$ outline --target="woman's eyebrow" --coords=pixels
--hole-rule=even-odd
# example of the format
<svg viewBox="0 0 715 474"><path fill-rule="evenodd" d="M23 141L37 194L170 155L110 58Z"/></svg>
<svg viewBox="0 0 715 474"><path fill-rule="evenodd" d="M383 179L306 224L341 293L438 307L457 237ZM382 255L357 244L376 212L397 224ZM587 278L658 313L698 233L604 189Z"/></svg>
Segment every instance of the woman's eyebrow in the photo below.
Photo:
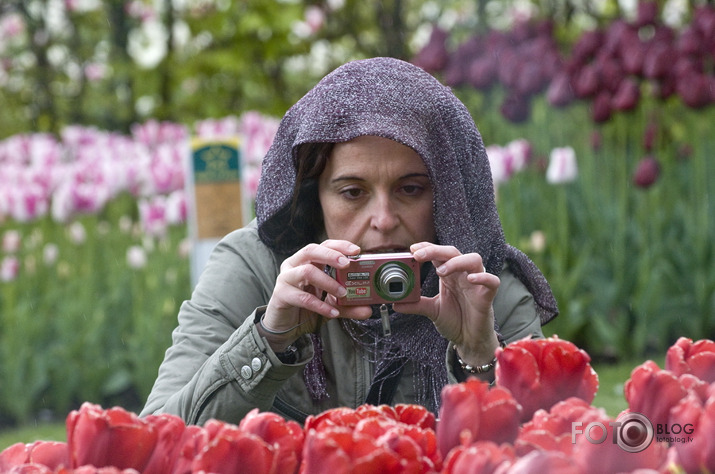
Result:
<svg viewBox="0 0 715 474"><path fill-rule="evenodd" d="M339 176L332 179L331 178L331 182L350 181L366 181L366 178L358 176L346 175L344 176ZM398 180L406 179L416 177L420 177L429 179L429 175L426 173L414 172L416 173L410 173L397 177Z"/></svg>

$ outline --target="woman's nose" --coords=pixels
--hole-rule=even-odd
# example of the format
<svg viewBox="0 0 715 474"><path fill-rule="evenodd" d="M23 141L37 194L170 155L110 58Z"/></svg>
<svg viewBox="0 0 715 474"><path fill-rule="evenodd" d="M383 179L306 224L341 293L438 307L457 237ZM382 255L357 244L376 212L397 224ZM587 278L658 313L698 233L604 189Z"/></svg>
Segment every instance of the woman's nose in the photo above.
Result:
<svg viewBox="0 0 715 474"><path fill-rule="evenodd" d="M371 224L373 228L382 232L388 232L394 229L399 225L400 219L393 203L392 204L388 198L381 198L376 200L371 210Z"/></svg>

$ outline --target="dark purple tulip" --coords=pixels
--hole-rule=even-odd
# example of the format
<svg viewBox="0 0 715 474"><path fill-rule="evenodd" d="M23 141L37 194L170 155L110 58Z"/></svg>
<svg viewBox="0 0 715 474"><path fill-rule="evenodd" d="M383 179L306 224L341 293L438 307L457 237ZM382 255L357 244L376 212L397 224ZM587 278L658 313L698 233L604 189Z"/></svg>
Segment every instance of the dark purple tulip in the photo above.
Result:
<svg viewBox="0 0 715 474"><path fill-rule="evenodd" d="M596 64L586 64L575 74L573 85L576 97L581 98L587 98L595 95L600 91L601 85L598 70Z"/></svg>
<svg viewBox="0 0 715 474"><path fill-rule="evenodd" d="M675 75L669 73L669 75L659 80L650 81L651 85L651 94L652 96L662 100L670 97L676 93L676 86L677 80Z"/></svg>
<svg viewBox="0 0 715 474"><path fill-rule="evenodd" d="M647 53L647 47L640 41L636 39L636 41L623 44L621 51L621 60L625 73L633 75L641 75L642 73L644 59Z"/></svg>
<svg viewBox="0 0 715 474"><path fill-rule="evenodd" d="M615 19L608 27L604 35L604 40L602 45L600 51L605 54L614 56L618 54L623 44L629 43L635 40L638 41L637 30L624 19Z"/></svg>
<svg viewBox="0 0 715 474"><path fill-rule="evenodd" d="M656 182L660 173L660 166L657 160L652 156L647 156L638 163L633 177L633 181L636 186L643 188L648 188Z"/></svg>
<svg viewBox="0 0 715 474"><path fill-rule="evenodd" d="M640 88L638 83L632 78L624 78L621 82L614 95L612 101L612 106L614 110L623 111L632 110L638 104L640 97Z"/></svg>
<svg viewBox="0 0 715 474"><path fill-rule="evenodd" d="M598 30L590 30L584 32L573 46L571 56L573 60L580 64L584 64L594 57L604 41L604 36L602 31Z"/></svg>
<svg viewBox="0 0 715 474"><path fill-rule="evenodd" d="M625 74L619 61L612 57L606 56L598 56L596 60L596 66L600 74L599 74L601 85L607 89L610 93L615 93L622 82L624 78Z"/></svg>
<svg viewBox="0 0 715 474"><path fill-rule="evenodd" d="M468 67L466 74L466 80L473 88L484 90L488 89L495 83L497 76L497 67L495 58L490 54L474 59Z"/></svg>
<svg viewBox="0 0 715 474"><path fill-rule="evenodd" d="M706 44L712 44L715 40L715 8L710 5L701 5L703 6L696 7L693 14L693 24L701 34Z"/></svg>
<svg viewBox="0 0 715 474"><path fill-rule="evenodd" d="M498 78L501 84L508 88L516 88L516 83L522 73L521 68L524 60L518 56L515 50L511 49L501 50L497 60L497 70Z"/></svg>
<svg viewBox="0 0 715 474"><path fill-rule="evenodd" d="M513 123L522 123L530 118L531 104L528 98L513 93L505 98L500 108L500 110L503 116Z"/></svg>
<svg viewBox="0 0 715 474"><path fill-rule="evenodd" d="M518 94L524 96L528 96L536 94L542 91L548 82L542 63L533 61L527 61L521 65L515 86L515 89Z"/></svg>
<svg viewBox="0 0 715 474"><path fill-rule="evenodd" d="M706 106L713 102L713 93L711 89L712 84L706 75L698 74L689 74L679 78L676 84L677 93L686 105L692 108L701 108Z"/></svg>
<svg viewBox="0 0 715 474"><path fill-rule="evenodd" d="M657 1L651 0L646 1L642 0L637 4L637 13L636 17L635 24L640 27L648 25L652 25L656 23L658 19L659 10Z"/></svg>
<svg viewBox="0 0 715 474"><path fill-rule="evenodd" d="M611 94L604 90L599 93L594 100L592 106L592 120L597 123L602 123L608 121L611 117L612 112L611 103Z"/></svg>
<svg viewBox="0 0 715 474"><path fill-rule="evenodd" d="M678 59L677 51L672 47L668 45L660 43L649 49L649 52L644 59L643 64L643 75L648 78L657 79L666 76Z"/></svg>
<svg viewBox="0 0 715 474"><path fill-rule="evenodd" d="M414 64L431 73L441 71L447 66L448 54L446 46L446 42L448 37L448 33L440 28L435 26L432 31L427 44L421 49L413 60Z"/></svg>
<svg viewBox="0 0 715 474"><path fill-rule="evenodd" d="M547 100L553 107L562 107L568 105L576 98L571 85L571 79L568 73L562 72L556 75L549 85L547 92Z"/></svg>
<svg viewBox="0 0 715 474"><path fill-rule="evenodd" d="M682 54L692 56L698 56L704 53L704 46L705 42L703 36L695 25L688 25L681 33L676 42L678 51Z"/></svg>
<svg viewBox="0 0 715 474"><path fill-rule="evenodd" d="M651 152L654 146L655 141L658 135L658 126L654 122L650 122L646 127L643 137L643 145L646 152Z"/></svg>

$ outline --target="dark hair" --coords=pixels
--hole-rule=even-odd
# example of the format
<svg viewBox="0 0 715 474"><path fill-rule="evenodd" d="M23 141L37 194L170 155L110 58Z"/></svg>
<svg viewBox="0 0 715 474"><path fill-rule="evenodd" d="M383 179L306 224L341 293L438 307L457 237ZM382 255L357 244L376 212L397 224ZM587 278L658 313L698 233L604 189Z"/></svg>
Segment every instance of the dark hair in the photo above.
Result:
<svg viewBox="0 0 715 474"><path fill-rule="evenodd" d="M297 146L294 150L293 157L293 164L296 171L296 178L291 201L285 205L263 224L261 234L264 241L271 241L270 246L277 252L291 254L311 242L317 242L324 228L322 210L320 205L318 191L319 179L326 166L334 145L333 143L306 143Z"/></svg>

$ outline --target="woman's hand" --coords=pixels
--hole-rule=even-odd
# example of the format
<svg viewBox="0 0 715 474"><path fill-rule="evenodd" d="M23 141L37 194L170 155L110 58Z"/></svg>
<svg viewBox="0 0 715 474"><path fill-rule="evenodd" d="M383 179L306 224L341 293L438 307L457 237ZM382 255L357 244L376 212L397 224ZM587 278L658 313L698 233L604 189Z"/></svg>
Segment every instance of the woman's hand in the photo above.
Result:
<svg viewBox="0 0 715 474"><path fill-rule="evenodd" d="M356 245L344 240L327 240L321 244L309 244L298 251L283 262L271 297L262 320L262 326L258 325L259 331L267 340L274 351L280 352L302 335L316 331L322 323L324 318L342 317L360 319L367 319L371 314L370 308L365 306L353 307L338 307L336 298L346 294L346 289L324 271L326 265L337 268L345 268L350 264L346 255L357 255L361 249ZM286 331L283 335L274 333ZM271 332L265 331L267 327Z"/></svg>
<svg viewBox="0 0 715 474"><path fill-rule="evenodd" d="M494 330L494 316L492 304L500 283L498 276L486 272L480 255L476 253L463 254L454 247L437 245L428 242L415 243L409 248L418 262L432 261L439 277L439 293L433 298L422 297L420 301L415 303L396 303L392 306L397 311L424 315L431 319L442 336L454 343L462 360L472 365L482 365L490 362L499 343Z"/></svg>

